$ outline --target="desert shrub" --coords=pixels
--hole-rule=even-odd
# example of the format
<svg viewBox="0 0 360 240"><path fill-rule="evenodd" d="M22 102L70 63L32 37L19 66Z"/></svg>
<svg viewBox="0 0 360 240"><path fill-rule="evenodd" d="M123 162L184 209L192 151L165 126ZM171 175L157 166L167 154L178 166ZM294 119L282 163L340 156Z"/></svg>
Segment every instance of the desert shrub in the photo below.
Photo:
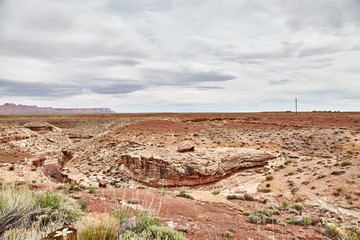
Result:
<svg viewBox="0 0 360 240"><path fill-rule="evenodd" d="M339 170L341 171L334 171L330 174L333 175L337 176L347 173L343 170Z"/></svg>
<svg viewBox="0 0 360 240"><path fill-rule="evenodd" d="M190 195L189 195L185 189L181 189L177 195L175 196L180 197L191 199L195 199Z"/></svg>
<svg viewBox="0 0 360 240"><path fill-rule="evenodd" d="M118 219L120 223L123 223L125 219L127 219L129 214L128 209L124 208L125 207L119 207L121 208L117 208L113 210L112 215L114 218Z"/></svg>
<svg viewBox="0 0 360 240"><path fill-rule="evenodd" d="M138 204L139 202L139 200L137 199L129 199L127 202L130 204Z"/></svg>
<svg viewBox="0 0 360 240"><path fill-rule="evenodd" d="M218 189L214 189L212 192L212 194L217 195L221 192L221 189L217 188Z"/></svg>
<svg viewBox="0 0 360 240"><path fill-rule="evenodd" d="M287 165L293 162L292 160L287 160L283 163L286 165Z"/></svg>
<svg viewBox="0 0 360 240"><path fill-rule="evenodd" d="M36 202L31 191L25 190L19 190L8 188L10 189L3 190L0 194L0 237L6 231L10 229L20 227L24 225L24 222L30 222L30 219L27 219L27 216L30 215L36 214L35 209L36 211Z"/></svg>
<svg viewBox="0 0 360 240"><path fill-rule="evenodd" d="M251 223L258 224L276 224L277 222L277 220L274 216L273 218L274 213L271 209L265 208L261 209L251 213L250 213L246 220L247 221Z"/></svg>
<svg viewBox="0 0 360 240"><path fill-rule="evenodd" d="M274 177L270 175L268 176L266 176L266 181L270 181L274 179Z"/></svg>
<svg viewBox="0 0 360 240"><path fill-rule="evenodd" d="M222 234L224 238L229 239L234 238L234 233L228 230L226 231Z"/></svg>
<svg viewBox="0 0 360 240"><path fill-rule="evenodd" d="M307 216L306 215L302 216L302 223L306 226L314 225L316 222L311 216Z"/></svg>
<svg viewBox="0 0 360 240"><path fill-rule="evenodd" d="M329 236L330 237L339 237L340 235L340 231L339 229L335 224L331 223L326 223L325 226L325 235Z"/></svg>
<svg viewBox="0 0 360 240"><path fill-rule="evenodd" d="M269 236L265 239L268 240L276 240L276 239L274 235L270 235L272 236Z"/></svg>
<svg viewBox="0 0 360 240"><path fill-rule="evenodd" d="M229 200L244 200L244 196L238 195L227 195L226 199L227 198Z"/></svg>
<svg viewBox="0 0 360 240"><path fill-rule="evenodd" d="M118 230L120 225L118 220L107 213L91 213L87 214L81 219L74 224L74 229L75 227L78 231L79 237L85 231L84 236L87 236L92 232L99 230L99 232L110 232L117 233ZM111 231L109 230L103 231L101 227L97 228L95 228L99 226L107 226L105 227L111 229Z"/></svg>
<svg viewBox="0 0 360 240"><path fill-rule="evenodd" d="M148 212L144 211L135 211L134 215L136 215L134 219L136 223L133 228L123 227L126 225L126 221L123 223L122 228L124 231L120 234L119 239L138 240L164 239L165 240L187 240L184 236L172 229L167 227L160 226L160 221L158 218L151 216Z"/></svg>
<svg viewBox="0 0 360 240"><path fill-rule="evenodd" d="M315 225L316 223L315 219L314 218L310 216L304 215L305 216L297 217L291 216L288 222L291 224L298 225L306 226Z"/></svg>
<svg viewBox="0 0 360 240"><path fill-rule="evenodd" d="M96 188L95 187L91 187L88 189L88 193L93 194L97 193L96 192Z"/></svg>
<svg viewBox="0 0 360 240"><path fill-rule="evenodd" d="M38 195L38 202L40 206L40 208L50 208L51 210L55 210L59 209L61 201L61 197L57 193L48 191L44 194L42 194Z"/></svg>
<svg viewBox="0 0 360 240"><path fill-rule="evenodd" d="M151 233L152 237L152 239L160 239L177 240L185 240L186 238L182 235L174 230L168 227L164 227L152 225L153 226L148 227L146 230Z"/></svg>
<svg viewBox="0 0 360 240"><path fill-rule="evenodd" d="M65 196L57 194L53 192L40 193L27 189L22 189L8 188L0 192L0 237L5 234L10 239L17 239L16 236L18 234L39 236L40 232L44 232L45 229L51 231L65 224L70 224L76 221L82 216L82 212L77 204ZM5 233L9 230L11 230L9 233Z"/></svg>
<svg viewBox="0 0 360 240"><path fill-rule="evenodd" d="M80 189L80 187L79 186L74 184L69 184L71 185L66 185L68 186L64 187L64 194L68 194L73 192L74 191L79 191Z"/></svg>
<svg viewBox="0 0 360 240"><path fill-rule="evenodd" d="M139 218L139 228L140 232L150 227L151 226L160 226L160 219L156 217L151 216L147 211L136 211L135 214L135 216Z"/></svg>
<svg viewBox="0 0 360 240"><path fill-rule="evenodd" d="M293 205L292 208L298 211L302 211L303 209L303 205L301 203L297 203Z"/></svg>
<svg viewBox="0 0 360 240"><path fill-rule="evenodd" d="M342 188L340 187L338 187L333 193L334 196L340 196L341 191L342 193Z"/></svg>
<svg viewBox="0 0 360 240"><path fill-rule="evenodd" d="M359 240L360 238L359 228L350 228L340 227L333 223L326 223L325 226L325 235L332 238L344 240Z"/></svg>
<svg viewBox="0 0 360 240"><path fill-rule="evenodd" d="M80 207L80 209L84 211L87 207L88 205L88 203L87 202L82 200L83 201L81 201L78 203Z"/></svg>
<svg viewBox="0 0 360 240"><path fill-rule="evenodd" d="M254 201L254 197L248 194L245 194L244 197L245 200L250 201Z"/></svg>
<svg viewBox="0 0 360 240"><path fill-rule="evenodd" d="M144 232L138 233L137 232L130 230L128 230L120 234L119 239L126 240L147 240L151 239L151 232L147 231L142 231Z"/></svg>
<svg viewBox="0 0 360 240"><path fill-rule="evenodd" d="M349 161L345 161L340 164L342 168L343 167L352 165L353 164Z"/></svg>
<svg viewBox="0 0 360 240"><path fill-rule="evenodd" d="M186 226L180 226L178 229L178 231L186 233L189 233L190 232L190 228Z"/></svg>
<svg viewBox="0 0 360 240"><path fill-rule="evenodd" d="M85 229L79 234L80 240L116 240L116 232L110 227L108 227L103 225L100 225L96 226L91 226Z"/></svg>
<svg viewBox="0 0 360 240"><path fill-rule="evenodd" d="M147 229L139 233L130 230L126 231L119 236L119 239L126 240L155 240L159 239L164 240L186 240L186 238L172 229L167 227L152 226Z"/></svg>

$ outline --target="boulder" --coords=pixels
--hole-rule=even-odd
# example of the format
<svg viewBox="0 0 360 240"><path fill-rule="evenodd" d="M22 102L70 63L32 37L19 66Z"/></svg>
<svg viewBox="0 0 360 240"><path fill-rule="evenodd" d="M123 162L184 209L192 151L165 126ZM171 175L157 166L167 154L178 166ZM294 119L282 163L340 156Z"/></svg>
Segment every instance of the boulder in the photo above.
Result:
<svg viewBox="0 0 360 240"><path fill-rule="evenodd" d="M177 151L182 153L183 152L190 152L195 150L195 148L193 144L191 142L187 141L185 141L181 142L178 146Z"/></svg>

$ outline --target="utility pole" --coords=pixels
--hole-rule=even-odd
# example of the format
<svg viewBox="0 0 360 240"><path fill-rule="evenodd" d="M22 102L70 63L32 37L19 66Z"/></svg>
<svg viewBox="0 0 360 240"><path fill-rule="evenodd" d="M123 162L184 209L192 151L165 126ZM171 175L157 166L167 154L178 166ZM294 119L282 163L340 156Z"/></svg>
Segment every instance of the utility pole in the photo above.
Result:
<svg viewBox="0 0 360 240"><path fill-rule="evenodd" d="M295 98L295 111L297 115L297 98Z"/></svg>

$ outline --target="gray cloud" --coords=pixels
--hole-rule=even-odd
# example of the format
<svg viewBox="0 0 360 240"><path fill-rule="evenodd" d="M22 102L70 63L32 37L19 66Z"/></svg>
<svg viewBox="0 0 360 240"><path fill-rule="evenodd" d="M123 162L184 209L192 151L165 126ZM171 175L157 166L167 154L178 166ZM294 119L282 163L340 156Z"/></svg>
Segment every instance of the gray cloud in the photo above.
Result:
<svg viewBox="0 0 360 240"><path fill-rule="evenodd" d="M75 86L65 86L57 84L52 84L37 82L22 82L14 80L6 79L0 79L0 91L1 95L6 96L15 96L40 97L59 97L70 96L77 93L78 88Z"/></svg>
<svg viewBox="0 0 360 240"><path fill-rule="evenodd" d="M24 82L6 79L0 79L0 93L5 96L17 96L40 97L50 97L59 98L69 96L79 95L85 92L90 92L102 94L124 94L134 92L145 88L144 86L136 85L125 82L128 80L116 79L89 79L90 83L81 85L67 84L53 84L37 82Z"/></svg>
<svg viewBox="0 0 360 240"><path fill-rule="evenodd" d="M89 81L94 83L87 87L90 91L101 94L124 94L133 92L146 88L146 86L142 85L130 84L131 80L123 79L100 78L99 78L94 78Z"/></svg>
<svg viewBox="0 0 360 240"><path fill-rule="evenodd" d="M196 88L199 90L206 90L204 91L212 90L216 90L225 89L221 87L209 86L197 86Z"/></svg>
<svg viewBox="0 0 360 240"><path fill-rule="evenodd" d="M360 46L360 2L356 0L267 0L229 0L225 1L213 0L202 1L198 0L144 0L140 1L126 0L87 0L86 4L81 0L50 1L46 0L0 0L0 102L18 101L23 103L53 106L61 103L63 107L92 106L96 105L107 106L119 111L216 111L220 109L227 111L250 111L283 110L285 103L296 95L300 99L306 99L309 110L327 106L325 101L318 102L319 95L326 96L329 103L342 102L345 109L358 110ZM115 103L120 97L122 102L121 106Z"/></svg>
<svg viewBox="0 0 360 240"><path fill-rule="evenodd" d="M281 80L273 80L269 81L269 84L274 85L282 85L290 82L292 81L287 79L283 79Z"/></svg>
<svg viewBox="0 0 360 240"><path fill-rule="evenodd" d="M222 73L212 72L200 72L184 71L156 70L145 70L142 74L143 78L149 80L150 84L159 85L190 85L203 82L221 82L231 80L236 78L234 75Z"/></svg>

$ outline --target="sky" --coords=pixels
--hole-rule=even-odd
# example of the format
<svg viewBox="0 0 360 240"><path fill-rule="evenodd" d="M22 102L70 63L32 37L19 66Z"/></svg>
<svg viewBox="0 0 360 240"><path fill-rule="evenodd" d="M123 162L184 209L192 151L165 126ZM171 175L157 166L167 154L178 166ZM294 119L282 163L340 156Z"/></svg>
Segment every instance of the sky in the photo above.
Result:
<svg viewBox="0 0 360 240"><path fill-rule="evenodd" d="M107 107L119 112L246 112L295 110L294 98L298 98L298 111L327 110L360 111L360 0L161 0L0 0L0 105L7 102L45 107Z"/></svg>

